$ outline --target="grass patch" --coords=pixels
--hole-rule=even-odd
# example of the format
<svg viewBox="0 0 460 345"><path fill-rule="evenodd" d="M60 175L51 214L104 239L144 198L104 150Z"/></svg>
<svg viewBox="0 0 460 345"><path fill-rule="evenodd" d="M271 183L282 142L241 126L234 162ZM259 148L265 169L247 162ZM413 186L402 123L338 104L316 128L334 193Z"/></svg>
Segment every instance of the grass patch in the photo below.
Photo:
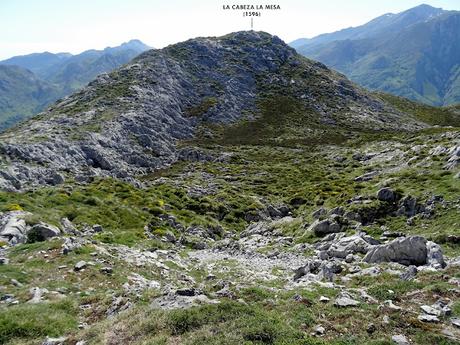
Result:
<svg viewBox="0 0 460 345"><path fill-rule="evenodd" d="M76 329L77 325L77 319L76 317L78 309L75 302L68 299L52 303L24 304L0 309L0 343L5 343L17 339L23 339L23 340L49 337L57 337Z"/></svg>

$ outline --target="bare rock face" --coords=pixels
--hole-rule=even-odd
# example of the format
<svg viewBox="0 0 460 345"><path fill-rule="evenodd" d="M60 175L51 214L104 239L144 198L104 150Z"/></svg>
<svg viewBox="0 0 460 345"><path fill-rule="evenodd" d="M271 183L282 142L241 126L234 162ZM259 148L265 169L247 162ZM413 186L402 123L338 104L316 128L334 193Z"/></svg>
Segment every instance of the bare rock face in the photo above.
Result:
<svg viewBox="0 0 460 345"><path fill-rule="evenodd" d="M407 266L412 265L418 266L427 264L427 256L428 252L426 239L420 236L408 236L410 237L398 238L387 244L375 246L370 249L364 258L363 261L370 263L392 262L396 262Z"/></svg>

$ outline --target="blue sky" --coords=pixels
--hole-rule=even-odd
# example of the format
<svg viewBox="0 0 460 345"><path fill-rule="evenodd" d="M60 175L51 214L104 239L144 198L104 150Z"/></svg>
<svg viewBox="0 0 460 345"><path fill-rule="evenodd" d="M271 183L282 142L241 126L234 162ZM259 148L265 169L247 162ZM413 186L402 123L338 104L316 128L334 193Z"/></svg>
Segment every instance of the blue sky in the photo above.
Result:
<svg viewBox="0 0 460 345"><path fill-rule="evenodd" d="M240 12L222 11L222 4L279 4L282 10L271 13L263 13L262 18L256 18L254 29L266 31L277 35L288 42L300 37L311 37L322 33L334 31L347 27L360 25L379 15L390 12L396 13L423 3L442 8L460 10L460 0L378 0L273 0L269 1L239 0L222 1L218 0L96 0L0 0L0 60L11 56L44 51L77 53L90 48L101 49L107 46L114 46L133 38L139 39L150 45L158 48L193 37L221 35L229 32L250 29L249 19L243 18Z"/></svg>

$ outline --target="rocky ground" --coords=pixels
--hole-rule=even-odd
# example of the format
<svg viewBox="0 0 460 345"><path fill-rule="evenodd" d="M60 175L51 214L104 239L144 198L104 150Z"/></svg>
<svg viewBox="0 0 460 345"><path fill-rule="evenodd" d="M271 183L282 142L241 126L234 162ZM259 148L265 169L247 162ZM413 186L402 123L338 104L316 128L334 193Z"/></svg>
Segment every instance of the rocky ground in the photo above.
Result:
<svg viewBox="0 0 460 345"><path fill-rule="evenodd" d="M456 129L438 128L414 133L358 136L340 145L282 147L202 143L184 149L182 159L169 169L139 179L138 185L105 178L81 182L67 179L60 187L40 188L21 193L1 192L0 238L2 242L0 273L0 342L12 344L382 344L460 344L460 198L459 162L460 158L460 135Z"/></svg>

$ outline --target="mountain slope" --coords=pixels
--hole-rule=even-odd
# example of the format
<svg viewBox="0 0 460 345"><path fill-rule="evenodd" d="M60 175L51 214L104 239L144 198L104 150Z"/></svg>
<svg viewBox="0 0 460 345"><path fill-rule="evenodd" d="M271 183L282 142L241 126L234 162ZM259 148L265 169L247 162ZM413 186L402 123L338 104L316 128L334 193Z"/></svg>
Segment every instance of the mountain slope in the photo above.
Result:
<svg viewBox="0 0 460 345"><path fill-rule="evenodd" d="M55 100L55 96L58 91L54 85L41 80L28 70L17 66L4 66L0 65L0 131L10 126L25 119L28 114L33 114L42 110L46 105Z"/></svg>
<svg viewBox="0 0 460 345"><path fill-rule="evenodd" d="M47 85L47 92L31 93L27 91L21 93L20 102L15 96L14 92L0 89L0 96L4 101L4 106L0 105L0 130L8 127L41 111L47 106L59 98L63 97L81 88L101 73L108 72L128 62L142 52L150 48L138 40L132 40L117 47L109 47L103 50L89 50L77 55L65 53L54 54L46 52L14 57L0 62L0 66L17 66L27 69L34 74L34 79L39 80L41 84ZM19 85L25 80L18 75L18 79L13 81L14 76L10 73L8 82ZM23 86L25 90L29 86ZM29 99L26 95L30 95Z"/></svg>
<svg viewBox="0 0 460 345"><path fill-rule="evenodd" d="M354 81L370 89L388 92L432 105L444 105L453 104L460 101L459 86L459 72L458 57L460 53L460 12L441 10L424 6L423 11L418 7L398 14L381 17L367 24L352 30L346 34L338 33L322 35L297 48L299 52L306 56L319 60L327 65L344 73ZM387 23L376 30L372 25L374 21Z"/></svg>
<svg viewBox="0 0 460 345"><path fill-rule="evenodd" d="M426 126L414 117L400 112L383 100L354 85L341 75L328 69L323 65L302 57L278 38L265 33L241 32L218 38L199 38L142 54L131 62L108 75L102 75L81 91L56 104L38 117L2 135L0 149L8 160L22 164L26 161L45 166L31 166L25 182L44 183L57 171L70 172L74 175L85 173L122 177L149 173L178 160L177 142L193 138L197 130L205 136L226 139L218 129L235 122L234 131L242 120L259 125L247 136L254 142L268 140L278 144L306 141L328 142L348 131L359 130L412 129ZM16 179L19 172L12 164L10 181Z"/></svg>
<svg viewBox="0 0 460 345"><path fill-rule="evenodd" d="M49 74L48 70L68 59L73 55L69 53L58 53L56 54L48 52L44 52L42 53L34 53L26 55L20 56L15 56L11 58L1 61L0 62L1 65L18 66L29 70L39 77L45 79L48 74Z"/></svg>

